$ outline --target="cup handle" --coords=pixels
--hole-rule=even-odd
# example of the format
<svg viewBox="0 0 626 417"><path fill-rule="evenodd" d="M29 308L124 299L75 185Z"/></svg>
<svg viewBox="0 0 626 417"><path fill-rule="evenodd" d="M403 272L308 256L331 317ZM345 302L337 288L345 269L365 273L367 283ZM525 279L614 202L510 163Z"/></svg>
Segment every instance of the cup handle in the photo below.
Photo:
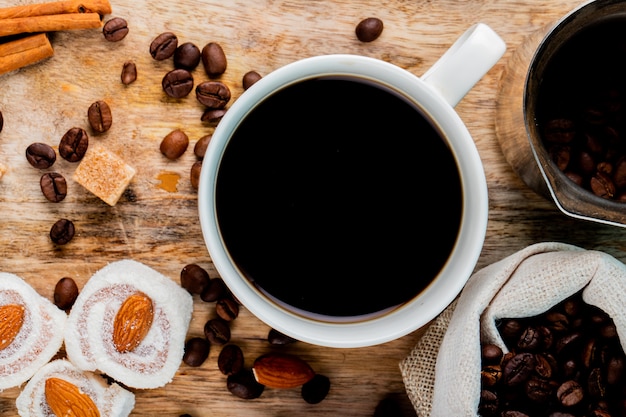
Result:
<svg viewBox="0 0 626 417"><path fill-rule="evenodd" d="M420 79L435 88L451 106L455 107L458 103L468 92L495 64L502 56L506 50L506 43L490 27L481 22L470 27L461 36Z"/></svg>

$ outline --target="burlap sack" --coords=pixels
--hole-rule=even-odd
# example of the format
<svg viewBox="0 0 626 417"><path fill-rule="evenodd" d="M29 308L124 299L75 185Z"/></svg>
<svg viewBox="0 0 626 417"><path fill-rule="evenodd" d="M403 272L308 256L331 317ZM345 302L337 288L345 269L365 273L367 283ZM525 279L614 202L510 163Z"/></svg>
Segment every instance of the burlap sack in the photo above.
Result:
<svg viewBox="0 0 626 417"><path fill-rule="evenodd" d="M564 299L582 289L584 301L602 309L613 318L622 346L626 351L626 266L618 260L603 252L585 250L571 245L551 242L532 245L476 272L469 280L458 298L436 318L410 354L399 364L407 393L419 417L476 417L480 394L480 342L495 343L507 350L496 329L496 320L507 317L512 318L530 317L542 313Z"/></svg>

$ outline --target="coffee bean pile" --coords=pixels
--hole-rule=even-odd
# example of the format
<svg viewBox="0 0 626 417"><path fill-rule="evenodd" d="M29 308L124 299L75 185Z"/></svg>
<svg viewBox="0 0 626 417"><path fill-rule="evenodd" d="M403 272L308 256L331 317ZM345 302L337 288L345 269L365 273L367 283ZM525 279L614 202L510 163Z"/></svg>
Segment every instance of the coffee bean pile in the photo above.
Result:
<svg viewBox="0 0 626 417"><path fill-rule="evenodd" d="M626 416L626 357L620 343L614 322L605 312L596 307L586 304L579 292L542 314L534 317L519 319L503 319L499 325L499 330L509 352L505 354L497 345L484 344L482 348L481 395L478 413L483 417L607 417Z"/></svg>

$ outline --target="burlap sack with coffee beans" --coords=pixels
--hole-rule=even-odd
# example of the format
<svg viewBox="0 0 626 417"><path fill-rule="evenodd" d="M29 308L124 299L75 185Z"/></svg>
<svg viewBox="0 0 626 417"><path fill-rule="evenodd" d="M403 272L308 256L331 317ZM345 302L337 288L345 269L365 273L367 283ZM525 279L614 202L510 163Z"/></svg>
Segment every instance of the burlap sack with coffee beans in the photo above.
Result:
<svg viewBox="0 0 626 417"><path fill-rule="evenodd" d="M622 346L626 351L626 265L604 252L584 250L578 247L560 243L551 242L532 245L476 272L468 281L460 295L449 307L436 318L410 354L399 364L407 393L419 417L457 417L476 416L480 399L481 343L495 343L507 351L496 327L496 321L501 318L519 318L533 316L544 312L559 302L582 289L584 302L601 308L613 318Z"/></svg>

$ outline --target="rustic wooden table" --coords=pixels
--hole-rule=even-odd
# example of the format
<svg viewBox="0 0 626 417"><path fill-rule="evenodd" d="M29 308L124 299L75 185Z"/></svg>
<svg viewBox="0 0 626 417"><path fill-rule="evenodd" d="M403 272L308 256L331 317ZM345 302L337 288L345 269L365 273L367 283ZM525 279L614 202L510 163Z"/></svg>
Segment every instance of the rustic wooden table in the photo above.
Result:
<svg viewBox="0 0 626 417"><path fill-rule="evenodd" d="M159 153L159 141L176 127L187 132L192 144L214 128L200 121L202 109L193 96L178 100L168 99L161 90L161 78L172 66L171 61L155 62L148 53L149 43L159 32L170 31L200 47L211 41L221 43L228 58L228 69L221 79L231 87L234 101L241 92L241 76L250 69L265 74L299 58L328 53L353 53L384 59L421 76L467 27L479 21L489 25L508 43L505 55L456 107L474 137L485 168L489 188L490 210L487 234L477 270L531 244L544 241L559 241L606 252L626 262L626 232L620 228L573 220L562 215L552 203L535 194L517 176L503 157L495 132L495 112L501 76L509 58L528 36L555 21L580 4L579 0L480 0L394 1L380 2L351 0L321 1L292 0L288 1L140 0L112 0L113 15L127 19L131 33L119 43L106 42L98 29L53 34L54 57L40 64L0 76L0 105L5 121L0 137L0 162L9 168L0 183L0 270L22 276L41 294L51 299L54 285L62 276L72 276L81 287L96 270L115 260L131 257L177 280L184 265L196 262L218 277L202 239L197 210L197 195L189 180L190 167L196 159L191 148L177 161L169 161ZM317 371L331 377L331 392L321 404L309 405L302 400L298 390L266 390L260 399L245 401L230 395L216 364L219 347L214 347L203 366L195 368L182 364L173 382L161 389L136 391L135 416L190 414L194 416L237 416L372 415L378 402L389 395L399 400L406 416L414 414L406 396L398 364L416 344L424 328L395 341L362 349L332 349L297 343L287 349L307 359ZM109 132L91 138L123 156L139 172L117 205L111 208L70 180L68 198L57 204L46 202L39 189L40 172L27 164L23 154L27 145L38 140L55 145L71 126L87 127L86 110L93 100L104 99L112 106L114 122ZM248 362L270 349L266 339L269 328L244 309L232 326L232 341L242 346ZM355 40L354 26L368 15L380 17L386 25L381 37L370 44ZM62 216L74 220L77 232L73 241L64 246L54 246L47 235L51 224ZM203 324L215 314L213 305L196 299L189 337L202 335ZM18 388L0 392L0 416L15 416ZM139 80L126 87L118 81L122 63L130 58L138 64ZM70 178L75 166L61 159L54 168ZM32 0L0 0L1 7L28 3ZM206 79L200 66L193 74L197 81ZM320 118L321 135L326 127Z"/></svg>

